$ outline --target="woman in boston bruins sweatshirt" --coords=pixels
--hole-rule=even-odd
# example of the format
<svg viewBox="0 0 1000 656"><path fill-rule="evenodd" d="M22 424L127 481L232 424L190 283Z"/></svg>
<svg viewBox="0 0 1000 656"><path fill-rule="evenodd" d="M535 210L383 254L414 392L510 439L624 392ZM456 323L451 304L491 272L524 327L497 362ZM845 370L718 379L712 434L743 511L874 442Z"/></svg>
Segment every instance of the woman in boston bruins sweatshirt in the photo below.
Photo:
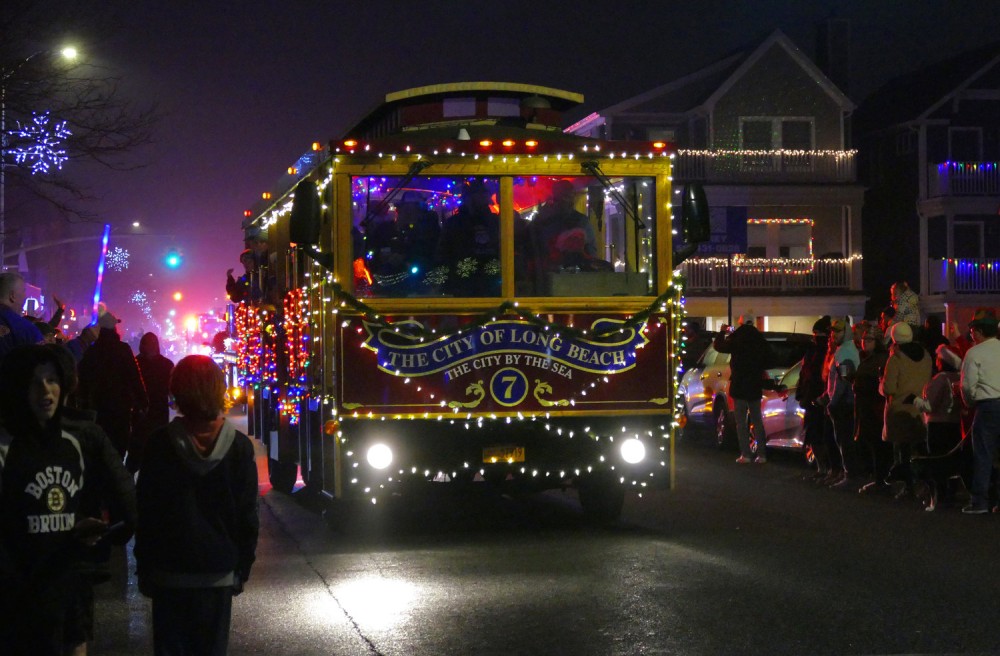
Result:
<svg viewBox="0 0 1000 656"><path fill-rule="evenodd" d="M86 643L92 636L93 612L92 591L95 545L107 538L121 544L129 540L135 519L135 495L131 479L106 435L92 422L67 419L64 403L74 384L72 373L54 346L26 345L12 351L0 367L0 581L0 650L5 654L60 655L85 653ZM124 520L112 532L101 515L107 509L113 522Z"/></svg>

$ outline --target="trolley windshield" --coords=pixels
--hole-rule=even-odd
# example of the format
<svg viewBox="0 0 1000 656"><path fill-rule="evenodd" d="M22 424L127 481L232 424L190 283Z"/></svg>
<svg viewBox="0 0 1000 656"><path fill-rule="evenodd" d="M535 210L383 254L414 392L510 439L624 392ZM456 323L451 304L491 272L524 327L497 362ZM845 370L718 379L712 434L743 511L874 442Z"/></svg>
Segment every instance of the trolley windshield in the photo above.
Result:
<svg viewBox="0 0 1000 656"><path fill-rule="evenodd" d="M506 201L500 191L503 176L470 177L462 176L353 176L352 185L355 291L360 297L500 297L505 276L513 276L516 296L641 296L653 293L655 262L655 186L653 177L624 176L600 179L588 176L537 176L511 176L511 199ZM512 239L513 249L504 248L504 239Z"/></svg>

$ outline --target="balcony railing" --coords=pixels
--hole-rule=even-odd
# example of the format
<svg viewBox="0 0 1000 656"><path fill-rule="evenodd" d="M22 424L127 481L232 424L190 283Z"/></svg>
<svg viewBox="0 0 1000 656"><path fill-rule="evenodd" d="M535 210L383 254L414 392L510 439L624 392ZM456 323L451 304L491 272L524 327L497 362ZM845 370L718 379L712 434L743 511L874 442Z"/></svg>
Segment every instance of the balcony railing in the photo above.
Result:
<svg viewBox="0 0 1000 656"><path fill-rule="evenodd" d="M1000 293L1000 260L992 259L945 259L931 258L929 262L928 272L929 276L929 290L931 294L954 293L966 293L970 294L987 293Z"/></svg>
<svg viewBox="0 0 1000 656"><path fill-rule="evenodd" d="M946 162L933 164L928 167L928 197L953 196L979 196L1000 195L1000 173L997 162Z"/></svg>
<svg viewBox="0 0 1000 656"><path fill-rule="evenodd" d="M758 183L847 183L856 181L855 151L809 151L787 150L758 151L714 150L678 150L673 163L673 177L677 180L698 180L710 183L731 183L735 182Z"/></svg>
<svg viewBox="0 0 1000 656"><path fill-rule="evenodd" d="M800 292L841 290L845 291L857 288L860 281L860 269L861 259L858 255L852 258L804 260L782 258L742 260L735 256L732 267L732 289L745 291ZM725 258L694 258L683 263L679 268L686 279L686 290L702 292L711 291L725 292L727 288L728 264Z"/></svg>

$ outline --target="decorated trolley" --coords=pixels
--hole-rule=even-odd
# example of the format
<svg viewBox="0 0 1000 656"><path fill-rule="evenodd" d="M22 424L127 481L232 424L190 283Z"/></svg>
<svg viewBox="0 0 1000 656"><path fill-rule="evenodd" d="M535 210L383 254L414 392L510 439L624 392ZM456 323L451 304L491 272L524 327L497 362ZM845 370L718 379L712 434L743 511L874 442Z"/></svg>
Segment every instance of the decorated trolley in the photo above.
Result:
<svg viewBox="0 0 1000 656"><path fill-rule="evenodd" d="M584 100L579 94L539 86L503 83L442 84L394 93L341 139L307 153L244 221L245 236L258 257L248 300L237 307L238 371L249 398L251 428L268 450L271 484L282 491L304 488L335 502L354 500L377 504L422 486L448 486L460 494L471 486L506 487L526 491L575 486L585 512L607 519L620 514L625 492L672 484L676 381L683 312L681 289L673 269L707 232L707 211L700 190L671 191L671 144L595 141L560 130L563 112ZM677 248L673 216L690 245Z"/></svg>

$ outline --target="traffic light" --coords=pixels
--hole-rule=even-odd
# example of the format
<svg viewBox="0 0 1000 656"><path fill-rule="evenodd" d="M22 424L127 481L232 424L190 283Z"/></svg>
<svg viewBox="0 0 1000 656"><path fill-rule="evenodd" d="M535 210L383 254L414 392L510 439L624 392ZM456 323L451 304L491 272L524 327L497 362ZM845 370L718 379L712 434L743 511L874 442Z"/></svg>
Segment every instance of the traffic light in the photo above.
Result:
<svg viewBox="0 0 1000 656"><path fill-rule="evenodd" d="M183 256L178 250L171 250L166 255L164 259L164 263L168 268L175 269L179 268L183 261Z"/></svg>

